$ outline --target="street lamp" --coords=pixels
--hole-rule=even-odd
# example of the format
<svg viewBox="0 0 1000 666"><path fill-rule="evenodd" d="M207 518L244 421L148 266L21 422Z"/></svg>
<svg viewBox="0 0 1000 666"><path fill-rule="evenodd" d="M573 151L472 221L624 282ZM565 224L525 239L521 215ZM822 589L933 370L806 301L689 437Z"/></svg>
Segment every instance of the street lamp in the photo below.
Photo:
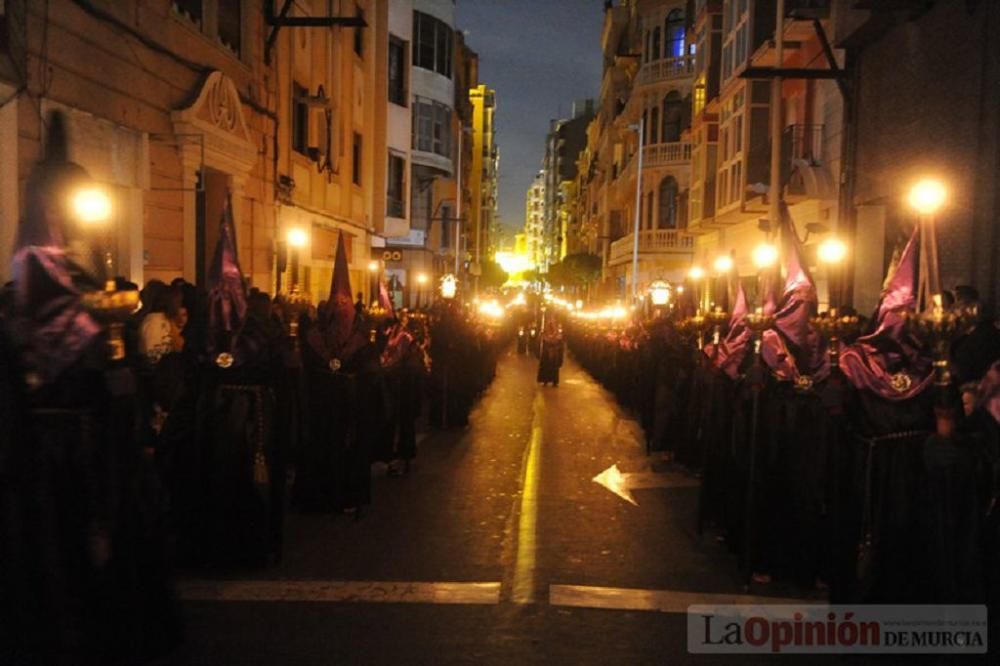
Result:
<svg viewBox="0 0 1000 666"><path fill-rule="evenodd" d="M778 256L778 250L774 245L767 243L762 243L753 250L753 261L755 266L759 269L764 269L772 267L777 262Z"/></svg>
<svg viewBox="0 0 1000 666"><path fill-rule="evenodd" d="M945 187L940 181L933 179L923 179L914 184L911 188L908 197L909 204L917 213L923 216L933 216L944 203L947 195Z"/></svg>
<svg viewBox="0 0 1000 666"><path fill-rule="evenodd" d="M661 307L668 304L670 295L670 286L665 282L661 280L656 280L650 285L649 290L652 304L657 307Z"/></svg>
<svg viewBox="0 0 1000 666"><path fill-rule="evenodd" d="M455 297L457 289L457 278L452 274L446 274L441 278L440 285L440 291L442 298L449 300L453 299Z"/></svg>
<svg viewBox="0 0 1000 666"><path fill-rule="evenodd" d="M93 186L88 186L76 191L72 197L72 206L74 213L79 221L86 224L93 224L104 223L110 219L112 211L111 199L103 189Z"/></svg>
<svg viewBox="0 0 1000 666"><path fill-rule="evenodd" d="M831 238L824 241L819 245L817 253L820 261L826 264L838 264L844 259L847 253L847 248L844 242L835 238Z"/></svg>
<svg viewBox="0 0 1000 666"><path fill-rule="evenodd" d="M292 291L294 292L299 285L299 272L300 250L308 245L309 239L307 232L300 228L290 228L287 233L287 240L288 244L291 249L291 255Z"/></svg>
<svg viewBox="0 0 1000 666"><path fill-rule="evenodd" d="M847 254L847 246L843 241L837 238L828 238L821 243L817 249L817 256L820 262L826 265L828 274L829 307L833 311L843 305L842 285L843 285L840 265L843 261Z"/></svg>
<svg viewBox="0 0 1000 666"><path fill-rule="evenodd" d="M946 188L941 181L931 178L925 178L914 184L909 191L908 202L919 216L921 248L918 294L918 302L921 308L928 308L933 296L941 293L938 265L938 255L934 219L934 215L945 203L947 196Z"/></svg>
<svg viewBox="0 0 1000 666"><path fill-rule="evenodd" d="M717 304L720 300L718 292L719 282L723 277L726 281L726 289L725 293L726 299L724 310L728 308L728 299L730 274L734 267L734 263L732 258L728 253L717 257L713 263L713 269L716 274L716 278L713 283L713 287L712 300Z"/></svg>

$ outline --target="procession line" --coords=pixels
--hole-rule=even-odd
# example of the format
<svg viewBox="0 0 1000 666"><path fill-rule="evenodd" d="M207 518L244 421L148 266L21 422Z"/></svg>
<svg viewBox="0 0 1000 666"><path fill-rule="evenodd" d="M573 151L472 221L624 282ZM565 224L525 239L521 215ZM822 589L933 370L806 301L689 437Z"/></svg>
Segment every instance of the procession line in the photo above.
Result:
<svg viewBox="0 0 1000 666"><path fill-rule="evenodd" d="M686 613L690 605L729 605L733 604L746 605L794 605L806 602L812 605L825 603L817 600L798 598L784 598L742 594L706 593L665 590L656 590L569 585L549 585L549 605L556 606L620 610L652 611L666 613Z"/></svg>
<svg viewBox="0 0 1000 666"><path fill-rule="evenodd" d="M533 410L532 432L524 466L523 481L518 525L515 567L511 598L514 603L525 604L534 602L535 593L536 545L538 510L538 493L540 478L540 460L543 437L545 404L541 391L536 389Z"/></svg>
<svg viewBox="0 0 1000 666"><path fill-rule="evenodd" d="M501 583L497 582L386 582L364 581L290 580L245 580L223 581L189 580L178 583L178 594L182 601L226 602L312 602L335 603L410 603L433 604L475 604L494 605L499 603Z"/></svg>

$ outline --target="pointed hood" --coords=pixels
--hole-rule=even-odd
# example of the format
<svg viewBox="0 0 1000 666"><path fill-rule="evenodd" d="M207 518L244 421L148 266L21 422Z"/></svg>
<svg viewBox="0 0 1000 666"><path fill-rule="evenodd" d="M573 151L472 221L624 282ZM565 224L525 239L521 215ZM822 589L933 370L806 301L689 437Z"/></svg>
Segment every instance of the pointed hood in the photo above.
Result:
<svg viewBox="0 0 1000 666"><path fill-rule="evenodd" d="M43 382L50 382L79 358L100 333L100 326L83 307L80 291L73 281L66 253L62 227L71 213L65 206L66 192L91 180L83 167L67 161L67 147L62 113L55 112L49 117L46 158L33 169L26 186L24 215L20 220L11 267L15 290L12 332L20 347L25 367Z"/></svg>
<svg viewBox="0 0 1000 666"><path fill-rule="evenodd" d="M331 284L330 292L323 315L325 326L324 336L327 342L330 352L336 355L342 350L350 337L354 326L355 314L350 283L349 270L343 231L338 234L337 246Z"/></svg>
<svg viewBox="0 0 1000 666"><path fill-rule="evenodd" d="M735 379L750 347L752 336L752 332L746 325L745 319L749 312L746 294L743 285L739 283L726 337L720 344L716 361L716 365L731 378Z"/></svg>
<svg viewBox="0 0 1000 666"><path fill-rule="evenodd" d="M786 272L784 291L775 313L774 329L763 334L761 352L765 362L781 379L796 380L801 376L808 375L814 380L822 379L829 371L828 359L825 352L825 343L811 322L818 310L818 298L814 282L802 258L801 245L787 213L787 207L783 206L781 233Z"/></svg>
<svg viewBox="0 0 1000 666"><path fill-rule="evenodd" d="M221 339L230 339L240 330L246 318L247 308L247 297L241 269L239 264L236 247L231 198L227 195L220 223L220 231L208 277L209 296L208 294L210 343L217 346L222 344ZM209 351L226 351L220 348Z"/></svg>
<svg viewBox="0 0 1000 666"><path fill-rule="evenodd" d="M918 394L928 387L933 379L930 360L921 353L919 343L907 332L905 323L907 315L915 311L918 282L918 267L920 251L919 229L915 228L895 266L891 268L876 312L872 332L859 338L841 353L839 365L841 370L857 388L871 391L888 400L905 400Z"/></svg>

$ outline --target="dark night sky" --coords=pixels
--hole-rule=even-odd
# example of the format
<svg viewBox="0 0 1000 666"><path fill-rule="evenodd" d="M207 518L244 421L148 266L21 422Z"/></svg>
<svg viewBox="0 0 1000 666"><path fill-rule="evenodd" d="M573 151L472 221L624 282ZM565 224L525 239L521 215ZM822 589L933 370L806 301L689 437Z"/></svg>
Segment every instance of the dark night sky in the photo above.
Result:
<svg viewBox="0 0 1000 666"><path fill-rule="evenodd" d="M570 116L572 100L597 96L600 87L601 67L600 35L603 17L603 0L457 0L457 27L467 32L467 43L480 56L480 81L497 90L497 141L500 153L499 209L502 221L509 234L523 226L525 194L543 159L545 138L550 119Z"/></svg>

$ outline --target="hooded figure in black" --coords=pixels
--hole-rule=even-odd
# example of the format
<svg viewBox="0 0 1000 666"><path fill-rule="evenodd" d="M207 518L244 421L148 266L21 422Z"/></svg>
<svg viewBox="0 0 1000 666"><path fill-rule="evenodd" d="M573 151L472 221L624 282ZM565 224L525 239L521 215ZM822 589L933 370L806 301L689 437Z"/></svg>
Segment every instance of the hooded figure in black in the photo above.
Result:
<svg viewBox="0 0 1000 666"><path fill-rule="evenodd" d="M338 244L329 299L319 311L319 320L304 333L303 360L307 382L307 433L297 460L294 500L299 510L320 512L355 511L370 502L370 470L375 444L381 432L379 420L382 404L378 351L369 341L368 323L363 314L358 314L353 305L345 245L342 234L338 238Z"/></svg>
<svg viewBox="0 0 1000 666"><path fill-rule="evenodd" d="M134 374L121 354L109 355L105 329L83 303L84 291L99 283L68 259L66 237L76 232L67 194L90 180L83 168L66 160L61 115L50 117L47 157L30 175L13 261L14 301L0 322L0 397L3 427L0 431L0 625L0 663L134 663L166 652L179 638L179 623L171 597L165 554L163 503L151 462L143 453L141 416Z"/></svg>
<svg viewBox="0 0 1000 666"><path fill-rule="evenodd" d="M282 441L275 429L275 388L281 372L280 330L271 325L269 304L249 303L237 257L230 204L227 200L209 279L208 355L199 414L201 469L205 492L203 511L205 519L199 545L203 563L237 563L257 565L273 562L279 556L281 518L284 507L282 493L285 471L276 450Z"/></svg>

